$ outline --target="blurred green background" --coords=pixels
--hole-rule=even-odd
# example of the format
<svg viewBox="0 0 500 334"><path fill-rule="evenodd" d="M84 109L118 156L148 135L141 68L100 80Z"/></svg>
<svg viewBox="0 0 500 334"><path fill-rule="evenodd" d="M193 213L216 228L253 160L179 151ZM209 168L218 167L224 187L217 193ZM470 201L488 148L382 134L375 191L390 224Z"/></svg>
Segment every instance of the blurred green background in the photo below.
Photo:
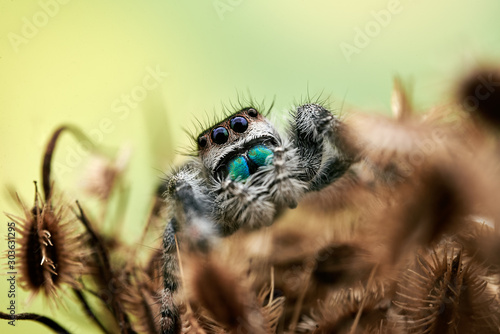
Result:
<svg viewBox="0 0 500 334"><path fill-rule="evenodd" d="M500 55L500 2L496 0L458 1L444 0L358 1L294 0L270 1L258 0L182 1L164 0L130 1L65 0L15 1L0 0L0 212L20 213L7 194L6 188L11 185L31 206L33 195L33 180L39 180L42 152L51 133L59 124L68 123L76 124L99 144L114 152L124 145L133 151L126 177L130 198L122 233L133 244L142 228L151 193L163 172L184 159L176 152L191 145L182 128L194 130L194 119L219 114L223 104L230 105L243 95L275 104L276 115L282 114L295 103L317 94L332 98L334 108L357 108L369 111L389 112L392 79L396 74L412 82L416 107L422 109L449 98L453 83L467 67L484 60L493 61ZM78 153L79 145L69 136L63 136L54 159L56 186L64 191L69 201L79 196L78 181L88 160L88 154ZM45 307L41 297L26 305L27 293L19 293L17 300L18 312L39 312L56 318L72 332L83 333L96 331L73 304L55 311ZM0 332L43 332L44 328L37 324L18 322L15 329L0 320ZM2 279L0 286L0 308L4 313L8 302L6 281ZM2 235L6 234L8 218L1 220ZM0 251L6 250L6 244L2 237Z"/></svg>

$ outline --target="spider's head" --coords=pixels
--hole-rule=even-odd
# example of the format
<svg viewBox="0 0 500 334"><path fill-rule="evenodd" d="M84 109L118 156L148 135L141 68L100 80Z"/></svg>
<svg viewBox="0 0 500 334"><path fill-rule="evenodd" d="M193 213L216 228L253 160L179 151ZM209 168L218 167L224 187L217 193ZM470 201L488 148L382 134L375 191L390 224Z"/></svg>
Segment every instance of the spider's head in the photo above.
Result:
<svg viewBox="0 0 500 334"><path fill-rule="evenodd" d="M244 181L260 167L272 163L273 153L273 148L279 143L279 135L273 126L254 108L250 107L241 110L228 117L222 121L201 133L198 137L197 141L198 145L198 155L201 159L204 166L213 176L222 180L228 177L233 180L239 180Z"/></svg>

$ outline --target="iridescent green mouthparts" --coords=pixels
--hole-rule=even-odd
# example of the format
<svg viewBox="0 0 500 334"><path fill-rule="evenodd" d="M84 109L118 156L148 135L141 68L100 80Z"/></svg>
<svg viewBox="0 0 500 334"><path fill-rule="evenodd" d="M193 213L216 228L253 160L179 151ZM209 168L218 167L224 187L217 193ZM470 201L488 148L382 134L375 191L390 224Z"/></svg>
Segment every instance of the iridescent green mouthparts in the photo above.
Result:
<svg viewBox="0 0 500 334"><path fill-rule="evenodd" d="M256 145L249 150L245 155L240 155L234 158L228 163L227 168L228 174L231 180L235 181L236 180L243 181L247 179L258 167L268 165L272 163L273 153L270 149L263 145Z"/></svg>

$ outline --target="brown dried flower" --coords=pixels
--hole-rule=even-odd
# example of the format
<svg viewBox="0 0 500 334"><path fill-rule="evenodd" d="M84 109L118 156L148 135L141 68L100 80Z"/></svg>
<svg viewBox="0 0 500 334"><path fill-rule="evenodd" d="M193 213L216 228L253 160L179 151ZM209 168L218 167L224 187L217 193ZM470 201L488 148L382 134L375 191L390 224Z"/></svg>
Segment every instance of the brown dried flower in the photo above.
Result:
<svg viewBox="0 0 500 334"><path fill-rule="evenodd" d="M406 272L405 277L400 283L398 297L393 303L401 309L396 320L408 333L489 333L498 332L500 321L495 293L490 284L482 278L484 274L484 268L472 258L465 256L459 246L447 243L427 254L418 257L416 266Z"/></svg>
<svg viewBox="0 0 500 334"><path fill-rule="evenodd" d="M20 217L9 214L6 215L16 223L16 230L19 235L18 244L19 263L21 276L20 283L22 287L36 294L41 290L45 295L52 298L57 296L57 288L64 284L68 284L74 287L79 287L78 279L81 275L84 267L80 260L78 249L80 244L78 234L76 234L72 223L75 219L68 218L68 206L57 203L51 198L44 203L41 199L35 185L35 200L33 208L29 210L18 197L17 199L24 212L24 217Z"/></svg>

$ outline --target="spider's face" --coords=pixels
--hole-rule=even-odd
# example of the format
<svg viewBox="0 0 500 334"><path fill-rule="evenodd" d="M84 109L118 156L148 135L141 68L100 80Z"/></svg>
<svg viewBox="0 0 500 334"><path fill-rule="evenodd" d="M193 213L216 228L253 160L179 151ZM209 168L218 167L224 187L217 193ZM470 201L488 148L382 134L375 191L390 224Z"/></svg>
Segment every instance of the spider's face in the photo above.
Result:
<svg viewBox="0 0 500 334"><path fill-rule="evenodd" d="M221 180L228 177L233 180L245 181L251 174L256 172L258 168L272 163L273 153L273 148L279 143L279 135L272 125L254 108L246 108L230 116L221 122L201 133L198 138L198 155L201 159L204 166L213 176Z"/></svg>

